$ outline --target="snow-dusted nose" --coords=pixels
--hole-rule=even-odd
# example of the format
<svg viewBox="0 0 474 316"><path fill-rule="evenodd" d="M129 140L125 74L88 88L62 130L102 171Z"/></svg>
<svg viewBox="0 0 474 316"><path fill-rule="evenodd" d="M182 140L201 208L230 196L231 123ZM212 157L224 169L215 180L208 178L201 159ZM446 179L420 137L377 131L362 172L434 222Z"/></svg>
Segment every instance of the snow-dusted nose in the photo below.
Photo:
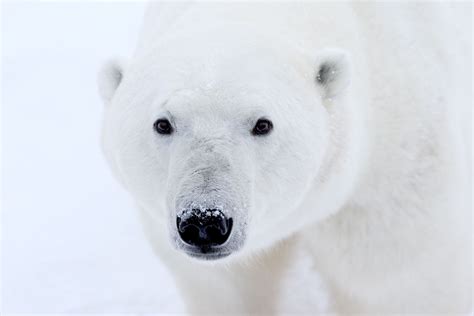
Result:
<svg viewBox="0 0 474 316"><path fill-rule="evenodd" d="M222 245L227 241L232 229L232 218L227 218L220 209L205 209L203 210L194 208L182 211L177 217L177 226L179 235L183 242L191 246L196 247L203 253L209 252L214 247Z"/></svg>

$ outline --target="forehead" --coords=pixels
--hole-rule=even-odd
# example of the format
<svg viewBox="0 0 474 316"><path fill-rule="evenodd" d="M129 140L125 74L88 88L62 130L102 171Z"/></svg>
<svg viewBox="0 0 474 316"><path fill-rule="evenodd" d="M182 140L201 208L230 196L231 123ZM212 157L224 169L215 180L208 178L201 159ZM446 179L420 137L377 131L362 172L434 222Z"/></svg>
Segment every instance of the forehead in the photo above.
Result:
<svg viewBox="0 0 474 316"><path fill-rule="evenodd" d="M315 91L314 86L307 86L313 82L298 63L294 63L282 54L258 49L237 49L230 54L209 49L196 48L193 52L177 50L162 46L160 51L156 51L144 58L135 60L131 66L127 82L135 91L136 98L134 103L143 109L151 110L153 116L168 112L177 117L186 117L210 115L221 115L225 117L241 115L249 116L253 113L263 112L267 115L278 109L278 113L286 114L290 111L295 111L301 105L305 104L309 92Z"/></svg>
<svg viewBox="0 0 474 316"><path fill-rule="evenodd" d="M244 118L250 116L258 116L269 115L272 111L271 103L260 95L261 91L257 91L254 89L236 88L237 92L229 86L223 87L219 84L211 87L207 87L184 88L175 90L164 98L158 99L154 106L153 113L163 113L179 119L188 119L210 118L233 119Z"/></svg>
<svg viewBox="0 0 474 316"><path fill-rule="evenodd" d="M218 63L212 60L207 63L181 65L187 70L182 68L165 66L156 74L156 102L154 102L154 110L183 111L228 111L233 112L254 109L267 110L277 103L284 102L290 98L302 94L305 90L305 81L288 67L248 59L242 62L231 60Z"/></svg>

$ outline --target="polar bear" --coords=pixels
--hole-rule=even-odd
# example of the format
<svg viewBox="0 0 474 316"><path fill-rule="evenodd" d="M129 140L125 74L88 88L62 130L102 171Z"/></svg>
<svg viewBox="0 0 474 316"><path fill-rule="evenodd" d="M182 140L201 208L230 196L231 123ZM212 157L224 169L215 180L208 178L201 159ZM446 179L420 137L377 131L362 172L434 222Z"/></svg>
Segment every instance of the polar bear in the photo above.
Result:
<svg viewBox="0 0 474 316"><path fill-rule="evenodd" d="M369 314L402 313L468 313L471 308L471 255L472 251L471 180L471 5L467 3L298 3L152 3L148 9L138 46L131 60L107 62L99 76L100 93L106 105L102 139L104 153L116 177L137 202L147 235L158 255L169 268L192 314L270 314L300 312L315 314L321 306L317 300L318 274L329 297L325 312ZM309 263L306 270L298 276L287 274L303 258Z"/></svg>

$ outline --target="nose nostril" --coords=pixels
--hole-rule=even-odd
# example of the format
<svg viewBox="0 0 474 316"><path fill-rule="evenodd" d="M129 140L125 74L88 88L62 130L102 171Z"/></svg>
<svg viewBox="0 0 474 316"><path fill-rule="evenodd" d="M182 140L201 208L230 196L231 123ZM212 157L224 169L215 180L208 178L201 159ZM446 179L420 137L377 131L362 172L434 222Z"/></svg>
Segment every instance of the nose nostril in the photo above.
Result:
<svg viewBox="0 0 474 316"><path fill-rule="evenodd" d="M182 221L178 221L178 231L180 236L183 241L188 242L199 238L200 231L199 227L193 224L186 224L188 223Z"/></svg>
<svg viewBox="0 0 474 316"><path fill-rule="evenodd" d="M183 242L192 246L202 247L202 249L212 246L218 246L224 244L230 235L232 227L232 218L226 218L224 214L219 210L215 209L207 209L203 211L195 209L190 210L192 211L184 211L177 218L177 226L179 235Z"/></svg>

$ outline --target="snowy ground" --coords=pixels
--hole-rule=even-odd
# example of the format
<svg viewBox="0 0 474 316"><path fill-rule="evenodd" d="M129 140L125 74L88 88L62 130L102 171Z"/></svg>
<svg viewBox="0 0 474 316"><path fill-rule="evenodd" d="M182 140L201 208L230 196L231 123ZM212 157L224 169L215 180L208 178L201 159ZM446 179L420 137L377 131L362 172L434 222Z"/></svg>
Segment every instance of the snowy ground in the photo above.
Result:
<svg viewBox="0 0 474 316"><path fill-rule="evenodd" d="M3 3L2 24L3 47L2 72L2 161L2 302L3 313L102 313L106 312L155 313L173 313L182 311L182 305L170 276L153 254L142 234L133 204L126 194L113 180L100 152L98 140L102 106L96 91L96 74L100 65L107 57L115 55L129 56L134 47L143 12L143 3L103 3L81 2L68 4L56 2L30 3Z"/></svg>

